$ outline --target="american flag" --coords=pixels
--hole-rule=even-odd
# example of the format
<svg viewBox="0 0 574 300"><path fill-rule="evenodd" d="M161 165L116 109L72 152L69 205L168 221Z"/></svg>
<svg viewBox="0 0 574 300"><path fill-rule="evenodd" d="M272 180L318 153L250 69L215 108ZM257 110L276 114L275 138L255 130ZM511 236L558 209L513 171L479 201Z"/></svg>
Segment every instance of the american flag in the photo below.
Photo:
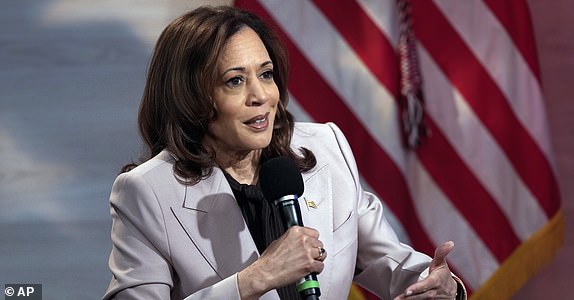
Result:
<svg viewBox="0 0 574 300"><path fill-rule="evenodd" d="M449 265L463 280L474 299L507 299L551 258L562 242L563 224L555 167L553 161L529 8L525 0L502 1L492 0L461 1L455 0L353 0L334 1L321 0L238 0L235 5L254 12L269 22L278 32L289 53L292 66L289 89L291 97L290 109L300 121L335 122L350 140L365 187L379 196L393 225L404 241L432 256L435 247L452 239L457 247L449 256ZM402 124L401 65L398 44L405 25L413 32L417 72L422 81L423 122L428 134L416 148L405 147ZM353 287L349 299L366 299L374 297L358 287ZM411 5L406 22L401 1Z"/></svg>

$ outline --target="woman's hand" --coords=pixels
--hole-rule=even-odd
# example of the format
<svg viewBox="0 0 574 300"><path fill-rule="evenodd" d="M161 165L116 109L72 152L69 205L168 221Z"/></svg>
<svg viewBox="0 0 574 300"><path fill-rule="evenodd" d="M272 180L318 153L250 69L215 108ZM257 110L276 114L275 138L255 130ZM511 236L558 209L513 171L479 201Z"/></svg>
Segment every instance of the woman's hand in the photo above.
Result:
<svg viewBox="0 0 574 300"><path fill-rule="evenodd" d="M408 287L404 293L396 297L395 300L406 299L410 300L427 299L455 299L457 290L457 283L453 278L446 261L446 257L454 247L454 243L450 241L443 244L436 249L434 257L429 266L429 273L428 277Z"/></svg>
<svg viewBox="0 0 574 300"><path fill-rule="evenodd" d="M282 236L270 244L257 261L238 273L238 282L241 299L257 299L268 291L294 282L310 273L320 273L324 266L323 262L327 254L320 251L323 247L323 243L319 239L319 232L311 228L297 226L293 226L286 231Z"/></svg>

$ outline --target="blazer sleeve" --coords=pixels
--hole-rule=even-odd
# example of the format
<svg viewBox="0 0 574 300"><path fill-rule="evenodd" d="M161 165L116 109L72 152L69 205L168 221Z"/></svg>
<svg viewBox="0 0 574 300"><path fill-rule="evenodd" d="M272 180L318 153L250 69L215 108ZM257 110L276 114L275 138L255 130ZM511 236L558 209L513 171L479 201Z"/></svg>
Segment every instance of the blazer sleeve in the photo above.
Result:
<svg viewBox="0 0 574 300"><path fill-rule="evenodd" d="M403 292L410 285L418 280L420 275L428 266L431 260L429 256L416 251L409 246L400 242L396 234L385 217L381 201L374 194L364 191L361 185L359 175L354 157L350 147L344 135L335 124L328 123L335 135L346 164L354 178L357 193L357 199L358 231L358 245L356 267L354 281L363 287L384 299L391 299Z"/></svg>
<svg viewBox="0 0 574 300"><path fill-rule="evenodd" d="M371 193L363 190L353 153L345 137L338 127L332 123L327 123L333 131L346 163L355 181L358 196L357 213L359 217L358 226L358 249L354 281L363 287L384 299L392 299L405 291L407 287L416 282L424 279L428 274L431 257L415 250L411 247L400 242L395 232L385 217L381 200ZM457 282L457 300L467 300L467 294L465 286L459 278L452 274L453 279Z"/></svg>
<svg viewBox="0 0 574 300"><path fill-rule="evenodd" d="M171 299L171 291L176 279L170 260L169 243L165 222L164 211L153 190L141 174L129 172L120 175L114 183L110 198L112 225L111 237L112 241L112 248L109 260L109 267L112 273L112 279L103 299L117 299L121 300L138 299ZM199 299L240 299L237 283L237 275L235 274L217 283L187 296L186 300Z"/></svg>

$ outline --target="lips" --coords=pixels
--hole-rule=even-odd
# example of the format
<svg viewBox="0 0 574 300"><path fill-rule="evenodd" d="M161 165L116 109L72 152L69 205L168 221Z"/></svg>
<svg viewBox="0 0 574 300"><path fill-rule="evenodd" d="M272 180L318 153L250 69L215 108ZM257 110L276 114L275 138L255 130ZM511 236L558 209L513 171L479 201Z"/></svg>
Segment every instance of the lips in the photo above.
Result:
<svg viewBox="0 0 574 300"><path fill-rule="evenodd" d="M269 113L268 111L265 115L259 115L244 122L244 124L248 125L250 127L257 129L263 129L267 127L269 123L268 117Z"/></svg>

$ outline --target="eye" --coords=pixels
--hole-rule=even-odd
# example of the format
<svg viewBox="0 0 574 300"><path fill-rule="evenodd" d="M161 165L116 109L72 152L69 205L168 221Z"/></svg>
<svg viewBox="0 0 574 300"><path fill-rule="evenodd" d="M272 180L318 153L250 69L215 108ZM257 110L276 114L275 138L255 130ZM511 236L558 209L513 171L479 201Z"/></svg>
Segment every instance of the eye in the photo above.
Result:
<svg viewBox="0 0 574 300"><path fill-rule="evenodd" d="M235 76L226 81L226 85L229 87L233 88L238 86L241 85L244 80L241 76Z"/></svg>
<svg viewBox="0 0 574 300"><path fill-rule="evenodd" d="M266 71L259 76L262 78L268 80L272 80L273 78L274 73L273 70L269 70L267 71Z"/></svg>

